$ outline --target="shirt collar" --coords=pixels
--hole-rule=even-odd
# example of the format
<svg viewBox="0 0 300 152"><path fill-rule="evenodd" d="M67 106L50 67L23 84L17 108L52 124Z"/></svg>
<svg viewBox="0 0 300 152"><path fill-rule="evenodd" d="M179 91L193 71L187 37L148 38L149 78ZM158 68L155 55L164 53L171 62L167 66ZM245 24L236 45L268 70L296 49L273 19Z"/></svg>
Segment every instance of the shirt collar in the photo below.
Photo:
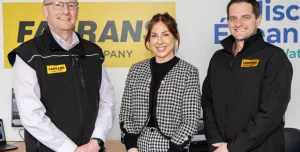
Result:
<svg viewBox="0 0 300 152"><path fill-rule="evenodd" d="M70 47L68 48L65 41L51 30L50 29L52 36L53 34L53 37L58 44L64 49L66 50L70 50L71 49L79 43L79 39L75 32L73 30L72 37L72 42Z"/></svg>

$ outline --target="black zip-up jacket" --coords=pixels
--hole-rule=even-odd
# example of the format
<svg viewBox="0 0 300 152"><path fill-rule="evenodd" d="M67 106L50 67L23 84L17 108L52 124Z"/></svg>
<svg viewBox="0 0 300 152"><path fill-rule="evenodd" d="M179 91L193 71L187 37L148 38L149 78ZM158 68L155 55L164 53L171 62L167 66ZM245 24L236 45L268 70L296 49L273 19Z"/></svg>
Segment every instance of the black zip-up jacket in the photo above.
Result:
<svg viewBox="0 0 300 152"><path fill-rule="evenodd" d="M216 52L213 56L210 62L207 75L203 84L202 103L204 118L205 134L211 151L216 149L210 144L220 142L224 142L228 143L227 147L230 152L284 152L284 139L283 130L284 126L283 117L288 105L290 98L291 84L293 71L291 64L283 50L264 41L259 29L257 33L246 40L243 48L235 57L232 52L232 48L235 41L232 35L225 39L221 43L224 48Z"/></svg>
<svg viewBox="0 0 300 152"><path fill-rule="evenodd" d="M46 109L46 116L48 116L58 129L59 129L64 133L76 144L80 146L89 142L94 129L95 124L98 113L100 96L99 92L101 84L102 66L104 59L102 51L96 44L83 39L76 33L80 41L76 46L68 51L62 49L52 36L49 28L47 26L42 35L32 39L22 44L11 52L9 53L8 58L11 65L14 65L16 55L17 55L34 70L35 70L40 88L41 97L40 99ZM26 151L31 152L48 152L52 151L38 141L26 131L25 135ZM60 72L56 65L64 65L65 72ZM54 73L50 74L52 70Z"/></svg>

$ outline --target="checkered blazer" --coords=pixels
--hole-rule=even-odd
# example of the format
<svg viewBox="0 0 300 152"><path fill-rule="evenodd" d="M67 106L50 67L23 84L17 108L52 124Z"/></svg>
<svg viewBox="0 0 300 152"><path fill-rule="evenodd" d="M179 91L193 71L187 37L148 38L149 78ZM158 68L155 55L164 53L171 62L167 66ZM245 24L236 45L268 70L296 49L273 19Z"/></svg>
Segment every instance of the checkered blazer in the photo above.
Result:
<svg viewBox="0 0 300 152"><path fill-rule="evenodd" d="M164 135L171 137L171 142L181 146L185 146L189 143L199 124L200 120L201 105L200 104L200 91L199 76L197 68L183 60L181 58L178 63L170 70L161 82L157 97L156 117L158 124L158 126ZM143 128L148 125L149 117L149 97L151 77L150 58L133 65L130 69L127 78L122 100L120 113L119 117L122 131L122 137L125 133L134 134L140 134ZM126 132L123 132L125 128Z"/></svg>

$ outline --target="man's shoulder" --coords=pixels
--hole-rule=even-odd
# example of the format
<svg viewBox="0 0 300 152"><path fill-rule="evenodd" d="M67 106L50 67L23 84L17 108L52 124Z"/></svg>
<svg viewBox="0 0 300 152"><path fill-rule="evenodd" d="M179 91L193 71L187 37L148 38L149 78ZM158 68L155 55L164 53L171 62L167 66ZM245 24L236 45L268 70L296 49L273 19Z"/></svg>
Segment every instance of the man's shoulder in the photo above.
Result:
<svg viewBox="0 0 300 152"><path fill-rule="evenodd" d="M10 53L16 53L20 55L23 54L31 55L32 54L36 54L39 48L40 48L46 43L45 39L47 38L43 35L42 35L35 37L26 41L22 43L11 51Z"/></svg>
<svg viewBox="0 0 300 152"><path fill-rule="evenodd" d="M265 45L264 50L270 51L274 53L283 52L282 48L279 47L270 43L266 42L265 41Z"/></svg>
<svg viewBox="0 0 300 152"><path fill-rule="evenodd" d="M36 45L41 44L42 44L43 38L43 36L39 36L35 37L26 41L22 43L17 47L14 49L19 49L31 47L36 47Z"/></svg>
<svg viewBox="0 0 300 152"><path fill-rule="evenodd" d="M223 48L221 49L220 49L216 51L215 52L213 55L214 56L224 55L224 52L227 51Z"/></svg>
<svg viewBox="0 0 300 152"><path fill-rule="evenodd" d="M223 58L225 54L226 49L225 51L225 49L220 49L216 51L215 51L212 56L211 58L211 62L212 62L217 59L218 61L219 58Z"/></svg>
<svg viewBox="0 0 300 152"><path fill-rule="evenodd" d="M270 43L266 42L265 43L265 48L264 46L263 51L268 54L270 54L267 56L270 56L272 58L276 57L277 58L280 60L281 59L288 59L286 55L286 54L283 49Z"/></svg>
<svg viewBox="0 0 300 152"><path fill-rule="evenodd" d="M82 38L81 41L85 47L91 48L94 49L98 49L102 50L102 48L100 46L93 42Z"/></svg>
<svg viewBox="0 0 300 152"><path fill-rule="evenodd" d="M11 65L13 65L15 61L16 55L20 56L22 59L27 61L28 60L35 54L37 54L37 51L38 45L42 44L43 40L42 36L38 36L38 37L33 38L24 42L15 48L10 52L9 51L8 57L7 55L9 61Z"/></svg>
<svg viewBox="0 0 300 152"><path fill-rule="evenodd" d="M100 54L100 57L101 55L104 59L104 55L101 47L95 43L94 42L83 39L81 39L80 42L84 47L84 48L88 55L89 54L93 54L95 53Z"/></svg>

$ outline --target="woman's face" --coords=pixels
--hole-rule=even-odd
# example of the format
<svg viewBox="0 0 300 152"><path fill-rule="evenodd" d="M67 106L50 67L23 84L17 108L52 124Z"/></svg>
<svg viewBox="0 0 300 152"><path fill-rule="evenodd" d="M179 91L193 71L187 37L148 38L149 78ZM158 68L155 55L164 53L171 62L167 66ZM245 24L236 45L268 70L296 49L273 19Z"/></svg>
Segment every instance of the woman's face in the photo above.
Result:
<svg viewBox="0 0 300 152"><path fill-rule="evenodd" d="M150 38L150 48L156 59L156 62L161 63L162 63L166 62L170 60L175 56L174 51L176 40L175 38L163 22L157 22L153 27L151 31Z"/></svg>

